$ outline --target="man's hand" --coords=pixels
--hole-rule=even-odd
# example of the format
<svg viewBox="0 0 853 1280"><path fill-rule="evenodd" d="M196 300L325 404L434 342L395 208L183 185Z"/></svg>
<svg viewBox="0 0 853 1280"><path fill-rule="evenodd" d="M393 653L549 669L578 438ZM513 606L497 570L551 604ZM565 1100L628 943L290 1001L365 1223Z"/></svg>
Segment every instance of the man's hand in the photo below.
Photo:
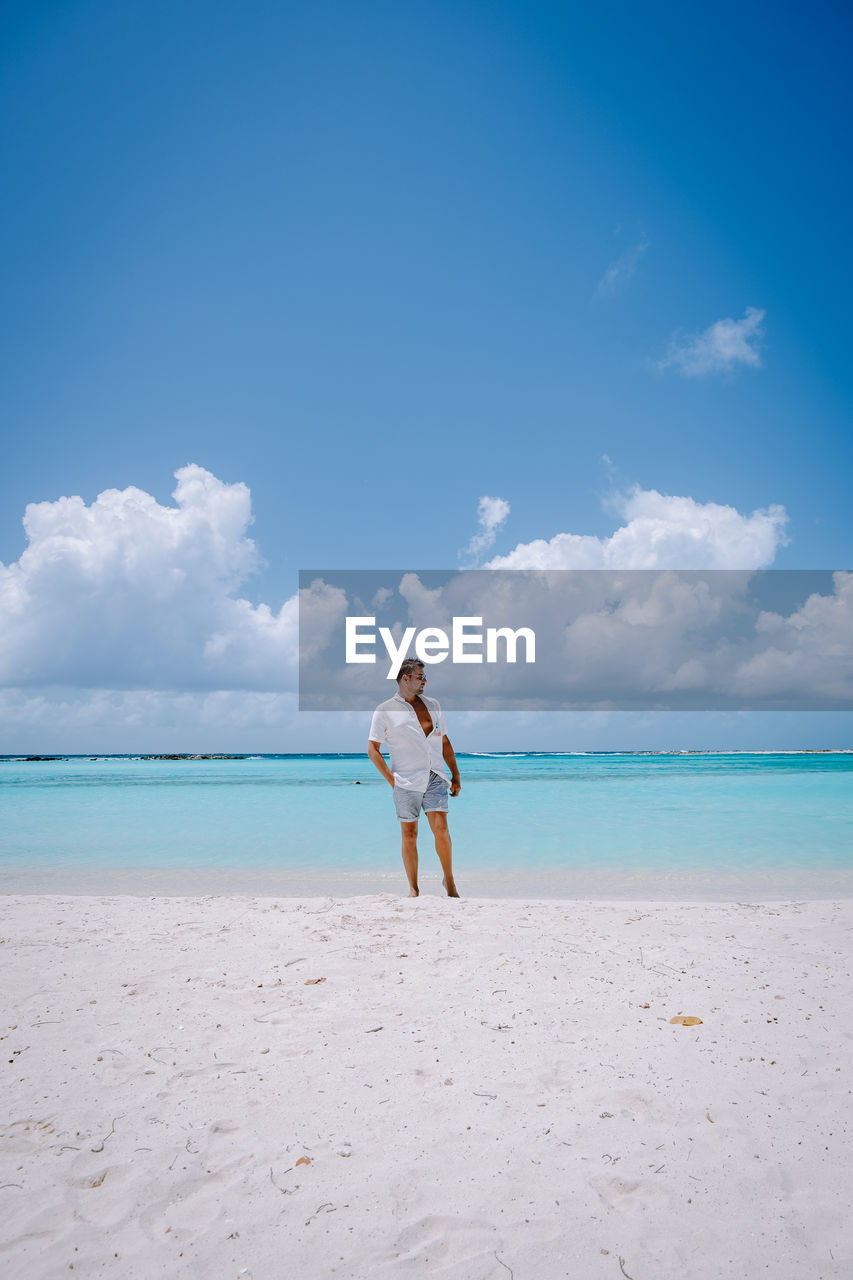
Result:
<svg viewBox="0 0 853 1280"><path fill-rule="evenodd" d="M461 790L461 784L458 767L454 751L449 738L446 734L443 736L442 749L443 758L448 768L451 778L451 783L449 793L451 797L457 796Z"/></svg>
<svg viewBox="0 0 853 1280"><path fill-rule="evenodd" d="M380 750L380 745L377 741L369 740L367 752L369 758L374 765L393 790L395 784L393 774L385 762Z"/></svg>

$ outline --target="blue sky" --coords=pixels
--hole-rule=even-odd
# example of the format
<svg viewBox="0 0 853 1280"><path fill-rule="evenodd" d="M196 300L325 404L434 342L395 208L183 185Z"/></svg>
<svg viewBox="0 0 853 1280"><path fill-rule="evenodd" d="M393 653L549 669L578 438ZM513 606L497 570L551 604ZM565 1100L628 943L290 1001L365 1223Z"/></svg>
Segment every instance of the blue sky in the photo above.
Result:
<svg viewBox="0 0 853 1280"><path fill-rule="evenodd" d="M788 519L768 562L779 568L851 568L850 473L850 15L842 6L484 3L251 3L7 4L0 43L3 203L2 396L5 446L0 507L0 562L14 567L27 546L21 519L28 504L136 487L162 508L174 507L175 472L192 464L250 492L255 569L231 580L230 593L276 615L294 592L299 568L452 567L478 530L478 502L487 494L509 504L488 551L496 557L563 533L608 539L628 521L624 495L652 493L691 500L677 520L726 506L742 515L782 506ZM173 748L181 726L200 750L254 745L358 747L360 731L282 711L244 702L214 744L210 706L168 703L185 693L164 669L156 716L138 702L158 687L156 670L112 695L89 670L51 693L48 661L20 678L7 669L3 750ZM759 744L847 745L851 721L838 715L825 721L752 721ZM104 545L88 559L81 593L106 592ZM33 617L59 601L62 573L25 598ZM132 572L126 581L127 628L149 607ZM708 720L679 726L685 746L707 744ZM152 539L141 516L136 550L122 561L142 558ZM59 647L73 599L54 614ZM626 721L614 721L612 745L624 745ZM588 730L591 745L607 745L607 729ZM552 744L570 722L540 729Z"/></svg>

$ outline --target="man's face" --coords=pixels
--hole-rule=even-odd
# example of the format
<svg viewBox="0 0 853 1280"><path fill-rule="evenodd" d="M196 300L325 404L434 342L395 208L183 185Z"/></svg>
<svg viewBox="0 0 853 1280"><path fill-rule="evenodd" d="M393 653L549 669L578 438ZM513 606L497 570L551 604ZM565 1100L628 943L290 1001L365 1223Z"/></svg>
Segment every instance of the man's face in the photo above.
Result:
<svg viewBox="0 0 853 1280"><path fill-rule="evenodd" d="M419 695L423 690L426 682L426 678L422 667L416 668L412 673L403 676L400 682L401 692L404 698L409 699L414 695Z"/></svg>

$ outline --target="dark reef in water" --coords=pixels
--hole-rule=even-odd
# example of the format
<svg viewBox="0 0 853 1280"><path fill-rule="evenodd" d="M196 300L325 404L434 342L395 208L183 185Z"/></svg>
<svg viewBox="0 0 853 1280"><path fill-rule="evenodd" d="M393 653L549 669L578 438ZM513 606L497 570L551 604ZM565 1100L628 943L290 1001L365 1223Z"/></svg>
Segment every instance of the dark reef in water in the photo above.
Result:
<svg viewBox="0 0 853 1280"><path fill-rule="evenodd" d="M138 758L145 760L163 760L167 761L186 760L241 760L246 759L245 755L218 753L213 754L178 754L144 755Z"/></svg>

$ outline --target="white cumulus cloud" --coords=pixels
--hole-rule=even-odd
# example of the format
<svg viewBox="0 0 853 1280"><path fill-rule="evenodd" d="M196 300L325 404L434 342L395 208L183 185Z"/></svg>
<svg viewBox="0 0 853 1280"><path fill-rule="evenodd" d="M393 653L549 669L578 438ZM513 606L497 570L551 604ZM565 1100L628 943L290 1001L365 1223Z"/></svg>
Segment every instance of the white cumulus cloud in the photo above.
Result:
<svg viewBox="0 0 853 1280"><path fill-rule="evenodd" d="M560 532L549 540L540 539L518 545L507 555L491 559L485 567L493 569L746 569L766 567L772 563L778 548L787 541L785 530L788 518L783 506L773 505L745 515L730 506L713 503L701 503L689 497L670 496L635 486L629 493L617 496L611 504L625 522L608 537Z"/></svg>
<svg viewBox="0 0 853 1280"><path fill-rule="evenodd" d="M196 464L178 470L172 503L162 503L138 487L105 491L90 503L73 496L27 506L24 522L28 545L17 562L0 566L0 708L7 750L82 749L144 745L147 750L203 748L227 749L252 738L251 725L265 725L267 748L278 733L292 733L297 657L297 596L276 607L246 599L247 583L262 561L249 532L252 521L251 494L243 483L226 483ZM509 555L493 559L486 568L751 569L769 565L785 540L786 512L779 505L745 514L732 507L636 488L613 501L621 522L608 537L565 533L517 546ZM768 680L784 667L794 674L808 665L809 648L796 642L802 630L819 637L827 652L840 643L831 606L817 599L791 620L766 616ZM303 636L303 647L322 650L347 611L347 593L318 581L302 592L315 626ZM455 594L444 599L449 614L492 611L501 621L501 579L483 573L483 606L470 598L471 585L463 574ZM475 557L493 543L511 508L503 498L483 496L478 505L479 529L468 550ZM656 656L678 684L701 683L708 675L685 664L692 652L676 633ZM433 592L408 579L399 586L411 612L428 625L442 612ZM589 650L592 676L602 645L590 623L574 627L575 658ZM694 624L699 616L680 604L677 613ZM625 635L637 629L625 605ZM743 679L762 676L757 662Z"/></svg>
<svg viewBox="0 0 853 1280"><path fill-rule="evenodd" d="M226 484L200 466L188 465L175 472L174 506L160 505L151 495L135 487L105 490L89 506L79 496L28 505L23 521L29 544L17 562L0 568L0 684L7 686L62 685L93 688L228 689L280 689L292 686L296 659L297 613L295 596L275 611L265 604L255 606L237 593L261 563L257 548L246 532L252 521L250 492L243 483Z"/></svg>
<svg viewBox="0 0 853 1280"><path fill-rule="evenodd" d="M686 377L700 377L715 373L726 373L741 365L757 368L762 365L758 348L763 335L763 323L766 311L748 306L742 319L725 318L715 322L699 334L673 337L667 356L657 365L661 369L673 367Z"/></svg>
<svg viewBox="0 0 853 1280"><path fill-rule="evenodd" d="M506 520L510 512L510 503L499 497L481 496L478 505L478 518L479 532L473 536L467 547L460 554L460 558L470 567L475 567L479 562L480 555L494 544L498 532Z"/></svg>
<svg viewBox="0 0 853 1280"><path fill-rule="evenodd" d="M764 612L759 617L756 629L766 645L741 665L737 672L737 688L759 691L770 689L783 695L804 689L816 689L827 698L849 698L853 683L853 573L840 571L833 574L833 591L831 595L813 593L802 606L786 616L775 612Z"/></svg>

